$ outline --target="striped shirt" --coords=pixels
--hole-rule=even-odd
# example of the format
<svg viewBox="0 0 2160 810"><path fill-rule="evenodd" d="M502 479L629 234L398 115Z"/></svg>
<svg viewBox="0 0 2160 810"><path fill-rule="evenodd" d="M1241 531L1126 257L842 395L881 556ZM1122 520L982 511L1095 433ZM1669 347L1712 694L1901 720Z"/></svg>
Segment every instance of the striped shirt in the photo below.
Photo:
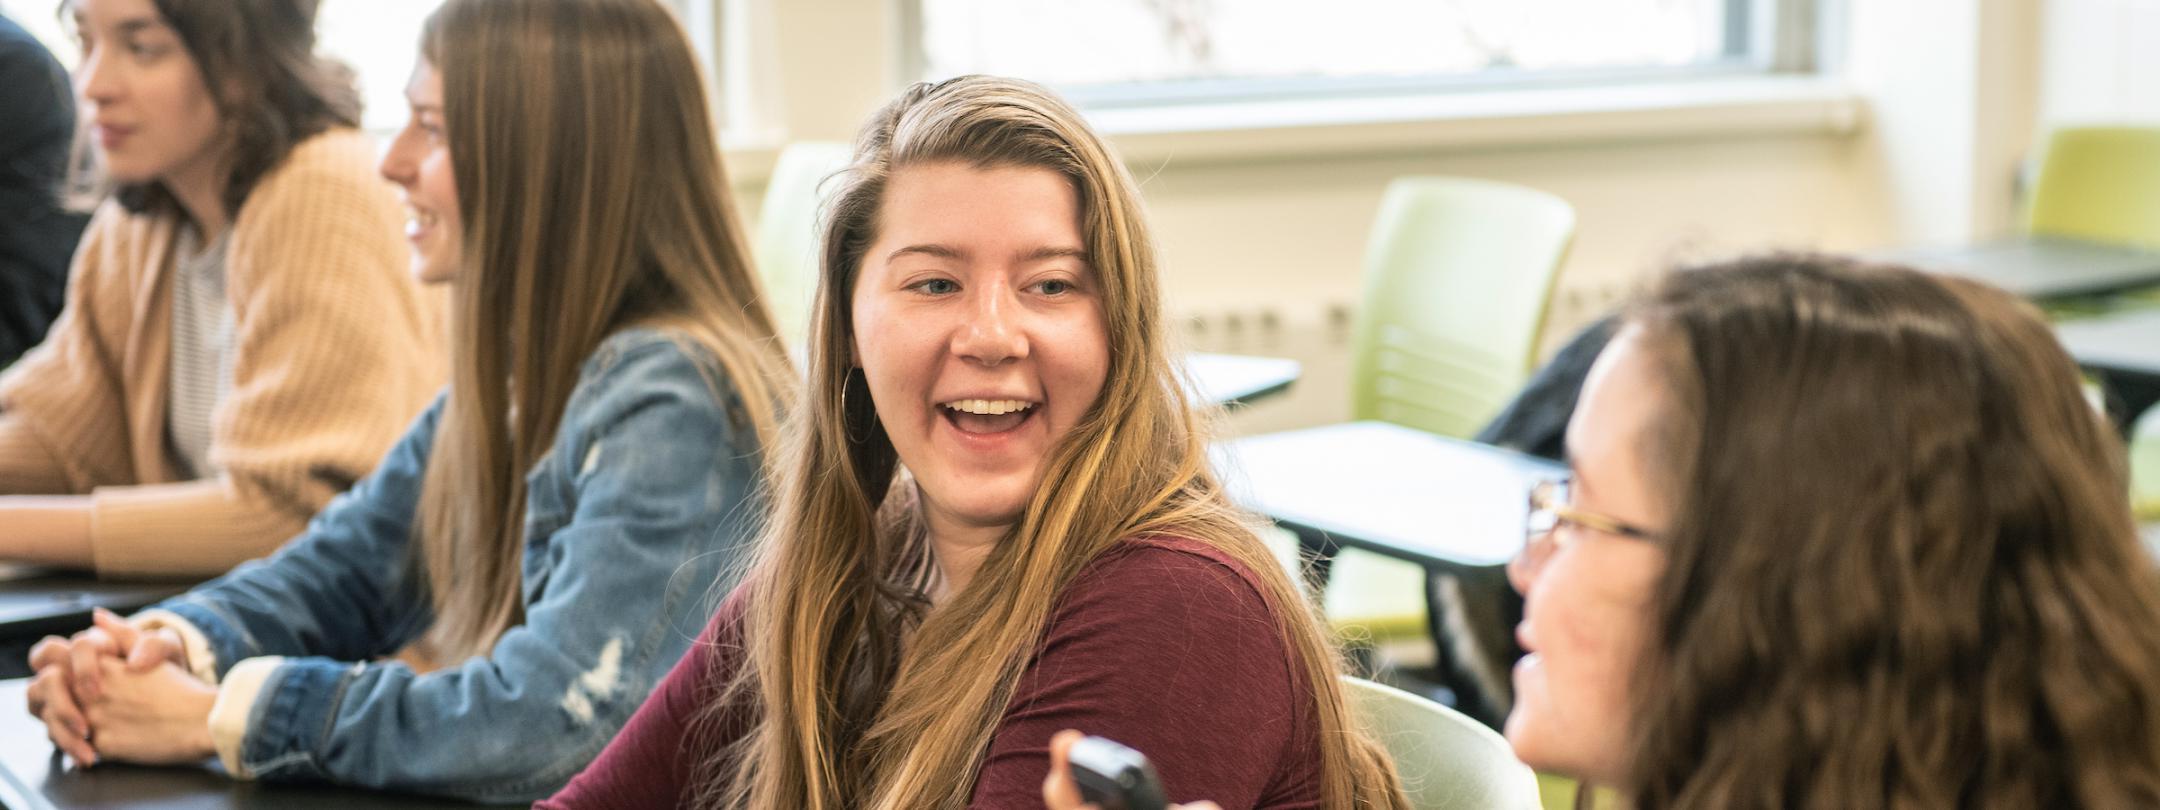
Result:
<svg viewBox="0 0 2160 810"><path fill-rule="evenodd" d="M222 472L210 461L214 412L231 391L234 324L233 310L226 289L226 236L222 236L205 249L198 250L198 239L191 230L181 237L173 286L172 351L168 410L168 437L182 473L193 479L211 478Z"/></svg>

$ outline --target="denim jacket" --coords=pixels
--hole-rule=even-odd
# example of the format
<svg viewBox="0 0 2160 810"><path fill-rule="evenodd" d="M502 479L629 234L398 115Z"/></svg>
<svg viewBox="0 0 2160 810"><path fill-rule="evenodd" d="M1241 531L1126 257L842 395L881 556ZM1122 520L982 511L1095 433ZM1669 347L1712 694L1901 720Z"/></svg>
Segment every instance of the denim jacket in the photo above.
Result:
<svg viewBox="0 0 2160 810"><path fill-rule="evenodd" d="M259 683L237 742L240 775L267 780L315 780L496 802L530 802L559 788L597 754L687 649L716 604L761 515L759 447L734 394L717 400L707 381L726 379L707 353L657 331L628 329L607 339L585 363L551 450L527 475L523 562L524 622L503 635L490 654L420 675L404 663L383 660L420 636L433 620L426 589L408 570L415 509L442 402L423 413L374 474L331 504L284 550L155 607L209 648L210 665L190 664L224 678L212 733L234 686L233 668L247 661Z"/></svg>

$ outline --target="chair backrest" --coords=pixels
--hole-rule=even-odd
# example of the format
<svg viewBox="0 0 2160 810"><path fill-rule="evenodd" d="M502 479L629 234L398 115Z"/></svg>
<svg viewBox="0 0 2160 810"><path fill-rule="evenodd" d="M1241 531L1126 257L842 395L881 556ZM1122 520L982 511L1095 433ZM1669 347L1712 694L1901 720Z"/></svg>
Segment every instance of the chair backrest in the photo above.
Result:
<svg viewBox="0 0 2160 810"><path fill-rule="evenodd" d="M1391 755L1414 808L1429 810L1540 810L1537 778L1531 769L1516 758L1507 742L1489 728L1445 706L1397 689L1357 678L1342 678L1351 709Z"/></svg>
<svg viewBox="0 0 2160 810"><path fill-rule="evenodd" d="M2059 237L2160 250L2160 128L2119 126L2061 128L2050 136L2038 169L2026 211L2025 229L2032 235Z"/></svg>
<svg viewBox="0 0 2160 810"><path fill-rule="evenodd" d="M763 197L753 249L766 296L780 335L794 351L804 348L817 281L822 205L837 185L826 181L846 167L852 155L848 145L830 142L796 142L784 147L778 156Z"/></svg>
<svg viewBox="0 0 2160 810"><path fill-rule="evenodd" d="M1421 177L1397 179L1386 191L1371 237L1365 268L1365 292L1354 333L1352 417L1387 421L1457 438L1469 438L1507 402L1528 378L1558 269L1572 239L1576 220L1570 204L1548 193L1503 183L1453 178Z"/></svg>

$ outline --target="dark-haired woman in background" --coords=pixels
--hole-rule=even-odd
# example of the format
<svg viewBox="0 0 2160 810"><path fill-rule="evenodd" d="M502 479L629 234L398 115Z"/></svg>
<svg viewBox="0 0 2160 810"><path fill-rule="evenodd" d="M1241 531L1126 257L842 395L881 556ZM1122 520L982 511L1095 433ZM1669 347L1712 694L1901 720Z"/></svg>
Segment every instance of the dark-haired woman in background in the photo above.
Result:
<svg viewBox="0 0 2160 810"><path fill-rule="evenodd" d="M1528 600L1507 735L1524 762L1618 789L1637 808L2120 808L2160 806L2160 577L2133 532L2119 440L2081 393L2078 374L2035 309L1992 287L1826 258L1787 255L1678 273L1629 313L1590 373L1566 440L1574 478L1533 496L1535 536L1510 573Z"/></svg>
<svg viewBox="0 0 2160 810"><path fill-rule="evenodd" d="M445 377L438 310L408 273L398 202L374 171L375 148L355 130L359 104L348 73L314 56L314 0L70 0L66 8L84 49L77 85L101 179L111 192L79 247L64 310L46 340L0 380L0 559L85 568L107 575L208 576L274 550L331 499L369 471Z"/></svg>
<svg viewBox="0 0 2160 810"><path fill-rule="evenodd" d="M198 763L214 753L234 778L317 782L524 803L557 789L603 748L685 651L764 513L761 467L795 379L747 261L693 48L662 0L448 0L428 18L407 96L412 116L381 163L413 208L418 271L452 286L451 384L368 478L330 506L286 548L123 623L110 616L79 640L49 639L33 651L29 707L62 749L81 762ZM84 645L101 633L126 659Z"/></svg>

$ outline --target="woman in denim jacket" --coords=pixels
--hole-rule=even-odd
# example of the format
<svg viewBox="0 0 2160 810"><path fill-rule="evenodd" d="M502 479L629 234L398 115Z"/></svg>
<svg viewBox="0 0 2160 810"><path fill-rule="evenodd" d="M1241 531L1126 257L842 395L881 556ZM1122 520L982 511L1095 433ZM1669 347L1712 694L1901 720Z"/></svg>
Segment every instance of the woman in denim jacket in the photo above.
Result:
<svg viewBox="0 0 2160 810"><path fill-rule="evenodd" d="M450 0L429 21L409 93L413 116L381 167L407 194L418 273L456 282L453 383L365 482L331 505L287 549L124 622L108 616L72 641L49 639L32 654L39 673L29 701L55 741L78 761L197 762L214 753L238 779L313 780L503 802L525 802L551 793L594 756L687 649L760 513L763 454L792 374L749 272L689 43L659 0Z"/></svg>

